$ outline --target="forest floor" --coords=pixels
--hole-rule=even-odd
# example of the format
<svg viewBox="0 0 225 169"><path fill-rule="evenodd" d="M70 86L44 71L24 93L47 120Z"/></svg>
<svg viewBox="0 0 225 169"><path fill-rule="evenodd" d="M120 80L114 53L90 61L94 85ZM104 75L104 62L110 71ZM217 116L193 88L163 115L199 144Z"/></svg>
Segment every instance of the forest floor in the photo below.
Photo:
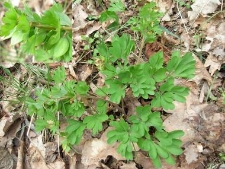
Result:
<svg viewBox="0 0 225 169"><path fill-rule="evenodd" d="M183 85L190 88L190 92L186 99L186 103L181 103L175 102L175 109L170 111L162 110L163 123L167 131L182 130L186 133L181 139L183 143L182 147L185 152L177 157L175 166L169 165L163 162L163 169L225 169L225 11L225 4L223 0L156 0L157 7L164 15L159 24L166 30L157 39L154 43L147 43L142 48L138 48L131 54L134 56L141 56L142 60L146 61L150 56L159 51L163 51L165 60L169 60L173 50L179 50L183 53L188 52L192 53L196 62L196 69L194 78L187 81L182 81ZM23 54L18 52L19 45L14 47L10 46L10 41L0 41L0 87L0 168L9 169L13 168L20 169L28 168L59 169L67 168L72 169L148 169L154 168L150 159L146 157L145 152L137 151L133 161L127 161L117 153L115 146L106 145L106 130L95 138L87 130L79 146L74 146L73 151L69 155L58 151L58 142L57 137L52 136L47 130L40 133L35 131L32 121L32 117L27 116L24 107L20 103L13 101L19 94L23 90L18 90L17 86L20 82L37 86L44 86L44 81L34 79L34 71L36 79L41 74L41 70L46 68L44 63L33 62L30 56L26 58L25 63L16 63L8 60ZM67 14L73 18L73 60L68 63L50 63L49 66L52 70L62 65L66 68L68 79L102 83L102 79L99 75L97 70L89 61L93 55L93 47L100 36L105 36L107 27L110 23L102 23L90 17L96 16L109 7L110 0L88 0L80 2L75 1L63 6L67 9ZM137 1L135 0L121 0L127 9L119 15L119 21L122 25L132 16L138 14L138 9L142 7L148 0ZM33 0L27 4L37 12L41 13L50 7L52 3L50 0L45 1ZM132 98L124 99L128 111L134 111L134 105L143 105L143 100ZM136 34L130 32L129 28L125 28L117 31L121 34L125 32L130 34L135 42L137 47L141 45L141 38ZM3 17L5 11L1 3L0 10L0 18ZM110 43L113 32L111 33L105 41ZM3 67L10 72L10 75L5 73ZM64 4L65 2L58 0L57 2ZM73 4L71 9L66 6ZM19 6L24 2L18 1ZM89 38L82 38L85 36Z"/></svg>

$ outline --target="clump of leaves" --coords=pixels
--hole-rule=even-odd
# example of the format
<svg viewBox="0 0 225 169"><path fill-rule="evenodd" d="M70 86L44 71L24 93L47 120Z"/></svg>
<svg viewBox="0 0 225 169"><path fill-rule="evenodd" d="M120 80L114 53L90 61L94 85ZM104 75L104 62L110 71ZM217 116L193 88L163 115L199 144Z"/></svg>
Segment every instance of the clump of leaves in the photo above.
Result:
<svg viewBox="0 0 225 169"><path fill-rule="evenodd" d="M103 22L110 20L114 20L113 21L108 27L108 29L112 29L119 26L119 18L117 14L117 13L122 12L125 10L125 6L124 5L121 1L122 0L110 0L110 7L106 10L102 12L99 18L100 21Z"/></svg>
<svg viewBox="0 0 225 169"><path fill-rule="evenodd" d="M53 75L50 75L49 80L51 80L54 85L49 87L37 89L35 93L36 99L31 98L27 99L26 102L28 109L28 115L36 115L37 118L35 122L36 130L40 131L46 128L50 129L53 134L59 134L66 138L63 143L63 146L66 151L68 151L70 146L79 143L83 134L84 129L91 129L94 135L102 130L102 123L108 119L108 117L106 114L108 104L103 100L99 99L96 103L96 105L90 108L91 110L89 116L84 116L86 109L90 104L87 102L88 96L89 87L86 83L81 81L77 82L73 81L66 81L66 74L64 68L59 68L53 72ZM59 129L60 125L59 121L65 121L67 124L66 130L60 133Z"/></svg>
<svg viewBox="0 0 225 169"><path fill-rule="evenodd" d="M118 148L118 152L129 160L133 160L133 150L134 152L133 144L137 144L142 151L147 151L155 166L160 167L161 166L160 157L170 164L175 164L175 161L172 155L179 155L182 153L182 149L180 147L182 143L178 138L184 135L183 131L177 130L178 131L168 132L164 131L161 117L159 112L152 112L150 105L146 106L141 106L136 108L136 115L129 116L128 122L123 119L118 121L113 121L109 123L114 129L108 132L107 137L108 135L108 143L111 144L117 141L120 143ZM149 132L150 127L154 127L157 131L153 134Z"/></svg>
<svg viewBox="0 0 225 169"><path fill-rule="evenodd" d="M154 2L149 2L151 3L147 3L141 8L140 9L138 16L134 17L131 17L128 22L129 25L131 25L131 29L136 32L140 32L146 42L153 42L156 40L156 36L161 34L162 32L162 30L159 25L160 21L160 18L164 15L158 11L157 8L156 3Z"/></svg>
<svg viewBox="0 0 225 169"><path fill-rule="evenodd" d="M191 54L187 52L182 58L178 51L173 52L171 59L165 67L163 64L163 53L159 52L149 58L148 62L135 65L130 65L128 61L128 56L134 49L134 42L129 35L124 34L120 37L116 36L112 39L112 43L108 45L101 43L97 46L99 52L96 57L103 57L101 71L106 76L105 85L94 93L90 93L88 85L84 82L65 81L65 68L58 68L54 73L52 77L54 86L37 90L36 95L37 99L30 99L27 101L29 114L37 114L36 127L38 131L48 127L53 133L57 133L64 137L63 146L64 150L69 151L71 146L79 143L82 137L84 130L89 129L95 135L103 130L103 123L107 122L113 129L107 133L108 143L111 144L115 142L119 142L118 152L128 160L132 160L134 149L133 145L136 144L144 151L148 152L149 156L153 161L156 167L161 167L161 158L170 164L175 164L174 155L178 155L182 153L182 149L180 147L182 143L179 139L184 133L180 130L169 132L165 131L162 119L159 112L151 111L155 108L159 107L167 110L174 108L173 101L185 102L185 98L190 90L186 87L180 86L174 84L175 78L189 78L193 77L195 69L195 62ZM118 119L107 114L108 107L116 105L119 106L125 96L128 89L130 89L135 97L140 98L148 99L152 98L150 104L145 106L140 106L136 108L136 114L129 116L131 117L122 116ZM66 121L67 126L64 132L59 132L59 121ZM93 99L96 101L94 105L90 106L89 99Z"/></svg>
<svg viewBox="0 0 225 169"><path fill-rule="evenodd" d="M106 77L104 86L95 93L101 97L109 98L112 103L120 104L125 96L127 90L130 88L134 96L138 98L151 99L150 105L142 107L137 107L136 112L138 113L126 119L116 119L110 122L110 126L114 127L114 129L108 133L108 143L120 142L118 152L129 160L133 159L133 144L136 143L139 147L141 149L149 152L149 155L156 167L161 167L160 157L170 164L174 164L173 155L178 155L182 153L182 149L180 147L182 143L179 139L184 133L181 131L166 132L163 126L161 117L159 112L152 112L153 108L162 108L166 110L175 108L173 101L185 102L185 98L188 94L190 90L186 87L177 85L174 82L175 78L191 78L194 76L195 68L195 62L191 53L186 53L182 58L179 51L174 51L170 60L166 66L163 64L163 53L159 52L150 57L148 62L130 66L128 58L129 54L134 50L134 42L129 35L124 34L120 37L117 36L112 39L112 43L108 46L103 43L98 45L97 48L99 58L102 59L101 71ZM156 130L152 135L150 132L150 128L154 128Z"/></svg>
<svg viewBox="0 0 225 169"><path fill-rule="evenodd" d="M129 63L129 56L135 48L135 43L129 34L123 34L120 36L117 35L113 37L111 42L106 44L103 40L97 44L93 61L96 66L105 77L105 84L94 93L91 92L88 83L81 81L66 81L65 68L58 68L49 78L54 85L36 90L36 98L31 98L26 101L29 115L36 114L36 120L35 125L38 131L47 128L65 138L62 144L64 150L69 151L71 146L80 142L85 130L91 130L94 136L103 130L103 123L107 124L113 128L107 134L109 144L119 142L118 152L128 160L132 160L135 154L134 145L137 145L141 150L146 151L156 167L161 167L161 159L165 160L168 164L175 164L174 156L178 155L182 153L180 137L185 133L179 130L167 132L164 127L160 112L152 111L156 108L169 109L174 109L174 101L185 102L185 97L189 92L189 88L174 84L175 78L182 78L189 79L194 76L195 68L195 62L191 53L186 53L181 57L180 51L174 51L169 62L165 66L163 60L164 60L163 53L159 52L155 54L146 62L133 65ZM146 42L151 42L155 40L160 31L158 18L162 15L155 10L155 3L152 2L145 5L140 10L139 16L131 19L129 23L134 31L141 32ZM127 90L132 91L133 97L147 99L150 101L149 105L141 106L136 107L136 112L130 116L126 116L124 107L119 107L121 106ZM123 9L116 5L120 1L111 1L111 6L107 12L114 12L112 16ZM120 117L108 115L108 107L114 107L119 110ZM67 125L64 131L59 131L61 121ZM104 21L104 12L101 17ZM117 18L113 18L117 21Z"/></svg>
<svg viewBox="0 0 225 169"><path fill-rule="evenodd" d="M54 4L51 8L44 12L41 16L31 11L31 9L26 6L22 11L14 7L9 3L4 3L5 8L7 8L5 15L2 20L3 22L0 29L0 35L6 39L11 38L11 45L22 43L21 49L23 53L34 55L36 60L41 61L48 61L52 60L59 61L70 61L72 56L72 24L68 16L63 13L62 5L58 4Z"/></svg>

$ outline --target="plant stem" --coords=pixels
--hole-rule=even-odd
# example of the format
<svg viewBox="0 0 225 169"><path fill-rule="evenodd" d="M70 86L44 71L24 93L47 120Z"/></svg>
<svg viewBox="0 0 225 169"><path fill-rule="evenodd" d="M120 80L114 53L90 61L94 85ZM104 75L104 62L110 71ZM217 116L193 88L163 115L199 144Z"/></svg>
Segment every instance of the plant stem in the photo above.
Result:
<svg viewBox="0 0 225 169"><path fill-rule="evenodd" d="M31 23L31 27L35 27L42 28L49 30L53 30L57 28L53 26L39 24L32 22ZM72 31L72 27L66 26L61 26L61 28L59 29L67 31Z"/></svg>
<svg viewBox="0 0 225 169"><path fill-rule="evenodd" d="M91 94L86 97L91 99L98 100L96 99L102 100L108 103L113 105L115 107L121 112L124 114L125 114L125 113L124 109L119 106L118 105L118 104L112 102L103 98L93 95L95 94L90 93L88 94ZM92 95L94 96L91 96Z"/></svg>

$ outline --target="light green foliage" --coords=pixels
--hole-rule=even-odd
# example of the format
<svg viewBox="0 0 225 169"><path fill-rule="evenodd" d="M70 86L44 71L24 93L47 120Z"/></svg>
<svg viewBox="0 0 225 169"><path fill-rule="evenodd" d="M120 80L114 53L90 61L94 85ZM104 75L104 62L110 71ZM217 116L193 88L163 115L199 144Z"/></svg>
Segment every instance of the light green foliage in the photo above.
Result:
<svg viewBox="0 0 225 169"><path fill-rule="evenodd" d="M35 13L31 11L31 9L25 6L24 10L20 10L14 7L9 3L5 3L4 5L7 9L7 11L2 19L3 23L0 29L0 35L6 39L11 38L11 45L21 43L21 48L23 52L27 54L31 54L35 56L36 60L41 61L47 62L51 60L58 61L70 61L72 54L72 30L71 28L72 24L68 16L64 14L61 5L55 4L49 9L40 16Z"/></svg>
<svg viewBox="0 0 225 169"><path fill-rule="evenodd" d="M35 124L37 131L40 131L44 129L49 129L54 134L56 133L62 135L65 139L62 143L64 150L69 151L71 145L78 144L82 137L83 133L85 129L89 129L93 131L93 136L103 129L103 122L108 121L108 115L106 114L108 105L105 101L101 100L101 99L97 101L95 106L90 108L92 109L91 115L84 117L82 121L80 118L85 115L86 106L90 106L86 102L88 95L89 87L86 82L80 81L76 82L66 80L66 75L65 68L58 67L53 73L50 77L54 85L47 88L39 89L35 91L36 99L29 98L26 102L28 107L28 115L36 115L37 117ZM59 133L59 122L64 120L67 126L64 132Z"/></svg>
<svg viewBox="0 0 225 169"><path fill-rule="evenodd" d="M101 71L105 76L105 86L97 90L97 94L102 97L108 96L110 101L119 104L125 96L125 92L127 89L131 89L134 97L140 97L147 99L152 98L150 105L143 107L137 107L136 112L138 113L128 118L128 122L123 119L115 121L111 121L110 124L114 129L107 134L109 143L119 142L118 152L129 160L133 159L133 144L137 144L141 150L147 151L155 166L157 167L161 167L161 159L163 159L170 164L175 164L174 155L179 155L183 152L180 147L182 143L179 139L184 133L181 131L166 132L164 129L162 120L159 112L151 112L152 108L161 107L166 110L175 108L173 101L185 102L185 96L189 94L189 89L186 87L175 85L175 78L192 78L195 70L195 62L191 54L187 52L182 58L178 51L173 52L170 60L166 66L164 64L163 52L159 52L150 57L149 61L135 65L130 65L128 57L133 49L133 43L129 35L124 34L120 37L116 36L109 45L101 43L96 47L98 52L97 57L102 60ZM153 135L149 132L150 128L154 128L156 130ZM120 50L122 46L124 50Z"/></svg>
<svg viewBox="0 0 225 169"><path fill-rule="evenodd" d="M167 132L163 130L163 122L160 116L160 112L151 112L151 106L145 106L143 107L137 107L136 111L137 113L136 115L132 115L129 119L129 124L123 120L115 121L110 122L110 124L114 129L108 132L107 137L108 135L108 143L111 144L117 142L119 142L118 152L129 160L133 160L133 153L134 149L133 144L137 144L139 147L141 149L148 152L149 156L153 161L156 167L161 167L161 158L165 160L168 163L174 165L175 161L172 155L179 155L182 153L182 149L180 147L182 143L179 139L184 134L183 131L178 130L171 132ZM149 133L149 127L154 127L157 131L153 135Z"/></svg>
<svg viewBox="0 0 225 169"><path fill-rule="evenodd" d="M66 81L65 70L64 68L58 68L54 73L52 76L52 79L55 84L55 85L48 88L40 89L36 90L36 93L37 99L31 99L31 98L27 100L28 108L28 114L33 115L31 114L36 114L38 118L36 122L36 126L38 126L39 131L45 129L43 128L48 128L55 131L59 126L57 118L59 112L66 116L71 117L79 117L83 114L85 110L83 102L80 100L74 99L79 95L86 95L88 90L89 90L89 86L82 82L75 83L74 81ZM82 87L80 87L80 83L82 83Z"/></svg>
<svg viewBox="0 0 225 169"><path fill-rule="evenodd" d="M96 103L96 112L93 113L96 113L90 116L86 116L83 121L87 126L87 128L92 130L94 135L95 135L100 131L102 131L103 127L102 123L108 120L108 116L106 114L108 104L104 101L102 100L98 100Z"/></svg>
<svg viewBox="0 0 225 169"><path fill-rule="evenodd" d="M124 5L121 1L122 0L110 0L111 4L110 2L110 8L109 6L108 11L121 12L123 12L125 10L125 6Z"/></svg>
<svg viewBox="0 0 225 169"><path fill-rule="evenodd" d="M190 9L192 4L196 1L194 0L188 0L190 1L182 0L175 0L175 2L177 2L179 6L183 7L187 7L185 8Z"/></svg>
<svg viewBox="0 0 225 169"><path fill-rule="evenodd" d="M147 3L141 8L137 17L132 17L128 22L128 24L132 26L131 29L137 32L140 32L144 38L145 41L148 42L153 42L156 40L156 36L161 34L162 32L161 28L159 26L160 18L162 17L162 13L161 13L157 10L156 3L154 2L149 2L151 3Z"/></svg>
<svg viewBox="0 0 225 169"><path fill-rule="evenodd" d="M185 102L185 98L188 94L189 90L188 88L182 86L178 86L174 84L174 78L189 78L193 77L195 69L195 62L191 54L187 53L181 58L179 52L173 52L171 59L166 67L163 66L163 53L159 52L152 56L150 58L148 62L132 66L128 66L128 59L123 56L128 56L132 49L133 48L127 44L131 44L131 40L125 41L123 37L116 37L117 43L112 42L111 47L108 47L104 44L99 45L97 48L100 56L105 56L104 61L105 66L101 72L106 76L106 86L96 92L101 96L104 96L108 94L111 101L116 103L120 103L121 99L125 96L125 89L128 85L132 90L134 97L143 97L144 99L148 99L150 95L155 96L151 103L153 107L162 107L167 110L170 109L174 109L173 101ZM124 50L120 50L120 48L113 44L120 44L124 46ZM114 56L114 51L116 51Z"/></svg>
<svg viewBox="0 0 225 169"><path fill-rule="evenodd" d="M39 132L46 128L64 137L62 144L64 150L69 151L71 146L80 142L85 130L91 130L94 137L103 130L103 124L109 124L112 128L107 134L109 144L119 142L118 152L128 160L132 160L135 156L134 147L138 146L142 151L146 151L156 167L161 168L161 159L174 166L175 162L174 156L182 154L180 136L181 138L185 132L178 130L170 132L165 131L160 112L152 111L156 108L161 108L165 110L174 109L174 101L185 102L185 98L189 92L189 88L174 84L177 78L191 79L194 75L195 69L195 62L190 52L181 56L179 51L174 51L169 62L165 66L163 52L158 52L152 56L148 61L136 64L132 64L129 57L135 48L135 44L130 35L126 34L112 36L112 42L98 41L94 50L92 61L105 78L104 85L96 90L95 92L91 92L88 83L81 81L76 82L66 80L66 73L64 68L57 68L49 77L51 83L48 87L37 89L34 98L27 99L28 114L35 114L36 118L35 126ZM61 28L64 23L67 27L69 22L62 13L58 11L59 6L53 6L53 10L47 11L40 17L28 11L25 13L31 21L37 21L42 24L47 24L47 20L51 17L52 21L50 26L56 29L47 32L46 30L37 28L33 29L34 35L28 38L31 43L29 49L33 51L39 51L44 57L46 52L55 58L63 58L59 55L66 55L66 50L59 51L58 46L72 46L66 42L69 41L67 31ZM141 33L146 43L156 41L156 36L160 34L159 20L162 15L158 11L154 2L145 4L141 9L138 16L130 19L127 24L132 26L132 30ZM150 105L140 106L136 107L136 112L129 116L125 114L124 101L128 90L138 99L147 99ZM114 24L119 25L117 13L125 9L120 0L112 0L109 9L103 12L100 17L100 21L105 21L110 19L114 19ZM119 115L108 115L109 108L118 111ZM66 127L64 131L60 132L59 129L61 120L65 123ZM14 12L14 8L10 8L13 18L22 15ZM32 43L44 46L37 49L31 45Z"/></svg>
<svg viewBox="0 0 225 169"><path fill-rule="evenodd" d="M84 130L86 126L80 121L69 119L68 120L68 124L67 128L66 128L64 133L62 133L62 137L63 135L66 139L62 142L62 147L63 145L64 150L68 151L70 150L70 146L73 145L80 143L81 139L83 135Z"/></svg>
<svg viewBox="0 0 225 169"><path fill-rule="evenodd" d="M117 14L119 12L123 12L125 10L125 6L124 5L121 1L122 0L110 0L110 8L109 6L108 10L103 11L100 16L99 19L102 23L103 22L110 20L111 20L115 21L111 23L108 27L109 28L113 28L119 26L119 18Z"/></svg>

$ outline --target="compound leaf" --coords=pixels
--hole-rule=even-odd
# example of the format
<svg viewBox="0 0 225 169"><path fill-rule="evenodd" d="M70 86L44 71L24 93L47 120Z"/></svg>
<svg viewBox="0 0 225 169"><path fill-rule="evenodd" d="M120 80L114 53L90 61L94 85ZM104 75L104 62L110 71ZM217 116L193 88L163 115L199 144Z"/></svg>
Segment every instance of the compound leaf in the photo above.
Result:
<svg viewBox="0 0 225 169"><path fill-rule="evenodd" d="M66 77L66 72L64 67L58 67L54 72L53 77L52 77L55 82L57 83L61 83L65 81Z"/></svg>
<svg viewBox="0 0 225 169"><path fill-rule="evenodd" d="M113 62L114 62L118 59L122 59L125 64L127 64L128 60L127 61L127 57L131 52L134 48L134 41L132 40L131 39L130 35L124 34L120 37L116 36L112 39L112 47L109 48L109 53L110 53L112 57L109 59Z"/></svg>
<svg viewBox="0 0 225 169"><path fill-rule="evenodd" d="M74 90L75 90L76 93L82 95L86 95L90 88L89 87L86 83L87 82L79 81L78 81L76 85Z"/></svg>
<svg viewBox="0 0 225 169"><path fill-rule="evenodd" d="M109 6L108 11L121 12L123 12L125 10L125 6L124 5L121 1L122 0L111 0L110 7Z"/></svg>
<svg viewBox="0 0 225 169"><path fill-rule="evenodd" d="M101 131L103 127L102 125L104 121L108 120L108 116L105 114L95 114L91 116L86 116L83 121L83 124L84 122L87 126L87 128L92 130L94 135L95 135L100 131Z"/></svg>
<svg viewBox="0 0 225 169"><path fill-rule="evenodd" d="M172 54L171 60L168 62L167 66L167 70L171 73L173 77L181 77L190 79L191 78L194 76L195 68L195 61L191 53L187 53L182 57L180 57L180 51L174 51Z"/></svg>
<svg viewBox="0 0 225 169"><path fill-rule="evenodd" d="M85 126L82 122L74 120L68 120L68 125L65 130L66 134L67 132L67 137L68 143L73 144L71 145L78 144L80 142L85 128Z"/></svg>
<svg viewBox="0 0 225 169"><path fill-rule="evenodd" d="M159 69L162 68L164 59L163 56L163 52L159 51L161 52L158 52L153 55L149 58L149 61L148 61L151 68Z"/></svg>

